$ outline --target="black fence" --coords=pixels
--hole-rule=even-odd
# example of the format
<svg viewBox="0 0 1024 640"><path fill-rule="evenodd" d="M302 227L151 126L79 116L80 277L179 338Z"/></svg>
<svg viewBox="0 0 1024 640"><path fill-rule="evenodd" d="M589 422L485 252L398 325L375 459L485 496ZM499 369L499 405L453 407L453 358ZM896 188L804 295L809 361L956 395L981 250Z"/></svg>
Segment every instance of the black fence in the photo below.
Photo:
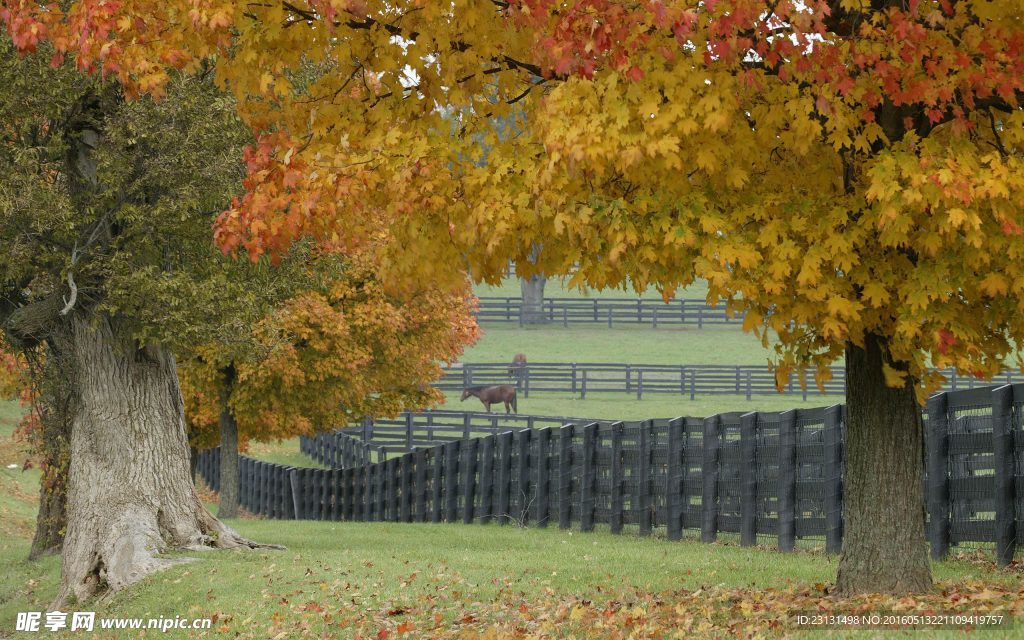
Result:
<svg viewBox="0 0 1024 640"><path fill-rule="evenodd" d="M515 384L522 395L528 397L531 391L574 393L582 398L595 393L630 393L640 399L645 394L670 394L687 396L692 400L698 396L732 394L745 396L748 400L757 395L776 395L775 376L765 365L666 365L599 363L530 363L523 365L511 365L507 363L463 363L443 370L442 378L434 384L439 390L454 391L477 385ZM946 390L970 389L992 384L969 376L958 376L954 369L942 371L947 378ZM808 375L807 388L801 388L797 375L789 376L782 393L799 393L804 400L819 393L812 374ZM831 379L824 383L825 395L845 395L845 368L833 366ZM1024 375L1014 371L1007 371L999 376L1000 381L1007 383L1024 383Z"/></svg>
<svg viewBox="0 0 1024 640"><path fill-rule="evenodd" d="M691 326L702 329L705 325L742 325L744 316L739 314L734 317L728 317L724 305L709 306L705 299L677 299L667 302L657 299L617 298L544 298L540 306L531 312L532 316L565 326L572 324L604 324L611 327L616 324L662 326ZM481 323L523 323L523 305L521 297L490 297L478 297L477 320Z"/></svg>
<svg viewBox="0 0 1024 640"><path fill-rule="evenodd" d="M823 539L828 552L838 552L842 538L843 406L781 412L729 413L707 417L621 423L575 421L558 427L545 426L542 417L531 424L502 422L506 416L471 417L460 425L436 424L432 426L404 417L405 441L399 445L381 421L303 440L302 449L325 464L345 467L326 470L283 467L244 458L240 469L242 505L250 511L270 517L369 521L498 523L573 526L589 532L599 523L618 533L628 526L644 536L661 527L669 539L679 539L685 530L698 531L701 541L714 541L719 533L738 534L741 545L775 542L781 550L791 550L800 538ZM934 557L943 557L952 544L991 543L1001 564L1011 561L1017 544L1024 543L1024 384L936 394L926 406L926 492L929 538ZM201 453L198 470L216 490L219 455L213 450ZM349 459L345 451L356 447L379 452L375 463Z"/></svg>

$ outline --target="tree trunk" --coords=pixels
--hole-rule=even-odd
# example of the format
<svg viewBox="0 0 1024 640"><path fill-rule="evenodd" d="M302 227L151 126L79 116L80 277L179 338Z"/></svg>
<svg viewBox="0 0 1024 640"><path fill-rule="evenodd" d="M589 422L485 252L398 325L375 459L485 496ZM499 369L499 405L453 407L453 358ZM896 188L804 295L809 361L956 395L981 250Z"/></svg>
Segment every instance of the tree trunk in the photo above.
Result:
<svg viewBox="0 0 1024 640"><path fill-rule="evenodd" d="M225 374L225 384L220 396L220 404L221 410L219 418L220 438L220 487L218 509L218 518L238 518L239 502L239 460L237 423L231 411L228 403L234 379L233 367L229 367Z"/></svg>
<svg viewBox="0 0 1024 640"><path fill-rule="evenodd" d="M206 511L197 496L189 476L189 457L180 392L173 355L158 346L139 347L116 320L104 315L91 318L76 314L71 320L70 348L76 406L73 413L67 511L69 523L63 551L62 582L55 605L59 606L71 595L81 600L105 589L118 590L160 569L184 561L156 557L171 549L254 547Z"/></svg>
<svg viewBox="0 0 1024 640"><path fill-rule="evenodd" d="M34 409L39 417L41 432L35 436L41 455L41 477L39 508L35 533L29 555L29 561L60 552L67 524L66 515L67 484L70 459L71 417L71 390L64 355L52 344L48 344L42 379L40 381L37 405Z"/></svg>
<svg viewBox="0 0 1024 640"><path fill-rule="evenodd" d="M525 325L543 324L548 320L544 313L543 305L546 277L536 275L530 278L521 278L522 305L521 310L521 323Z"/></svg>
<svg viewBox="0 0 1024 640"><path fill-rule="evenodd" d="M35 533L28 558L32 560L59 552L63 542L67 522L66 515L67 482L70 459L71 413L71 392L66 357L54 341L46 341L45 359L42 375L38 385L39 396L33 409L37 413L40 423L40 432L33 437L41 454L41 477L39 508Z"/></svg>
<svg viewBox="0 0 1024 640"><path fill-rule="evenodd" d="M863 349L849 344L846 351L846 387L847 401L844 494L844 535L837 580L837 591L843 595L873 592L901 594L928 591L932 585L925 535L925 506L923 486L923 427L920 410L910 379L902 388L891 388L886 385L882 367L885 350L884 339L868 334Z"/></svg>

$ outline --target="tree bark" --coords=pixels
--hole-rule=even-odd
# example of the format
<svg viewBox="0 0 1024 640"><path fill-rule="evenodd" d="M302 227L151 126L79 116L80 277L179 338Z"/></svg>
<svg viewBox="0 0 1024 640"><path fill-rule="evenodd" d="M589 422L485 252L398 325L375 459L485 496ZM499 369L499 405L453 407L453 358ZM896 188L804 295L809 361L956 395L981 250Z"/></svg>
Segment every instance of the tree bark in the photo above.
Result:
<svg viewBox="0 0 1024 640"><path fill-rule="evenodd" d="M536 275L529 278L521 278L522 303L521 308L521 324L528 325L542 324L548 321L543 311L544 290L547 277Z"/></svg>
<svg viewBox="0 0 1024 640"><path fill-rule="evenodd" d="M81 600L104 590L119 590L158 570L184 561L157 557L173 549L256 547L205 511L189 478L189 453L185 430L182 400L173 356L158 346L139 347L113 317L76 314L71 320L70 348L76 406L73 414L67 511L69 524L63 550L62 581L55 605L59 606L71 595Z"/></svg>
<svg viewBox="0 0 1024 640"><path fill-rule="evenodd" d="M219 418L220 438L220 488L217 518L237 518L239 509L239 460L237 423L229 407L229 400L234 379L234 369L231 365L224 373L225 383L220 395L220 404L221 410Z"/></svg>
<svg viewBox="0 0 1024 640"><path fill-rule="evenodd" d="M892 388L886 385L882 367L886 351L884 339L868 334L863 348L848 344L846 352L846 387L847 401L844 492L844 535L836 585L838 593L845 595L873 592L900 594L928 591L932 585L925 535L925 506L923 486L923 427L920 409L909 376L904 387Z"/></svg>

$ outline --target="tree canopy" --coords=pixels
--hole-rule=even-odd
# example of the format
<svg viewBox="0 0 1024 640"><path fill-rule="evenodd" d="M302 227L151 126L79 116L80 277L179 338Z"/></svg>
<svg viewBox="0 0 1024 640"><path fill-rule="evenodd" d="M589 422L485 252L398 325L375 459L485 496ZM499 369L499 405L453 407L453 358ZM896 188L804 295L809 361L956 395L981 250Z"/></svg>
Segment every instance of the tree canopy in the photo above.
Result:
<svg viewBox="0 0 1024 640"><path fill-rule="evenodd" d="M228 403L242 440L266 441L332 429L369 416L393 416L404 410L419 410L443 401L443 395L431 384L441 376L440 362L453 362L477 336L477 326L470 312L468 290L439 289L425 284L413 293L388 293L375 275L372 263L364 256L333 257L320 256L305 267L311 276L295 283L292 292L249 326L241 327L235 341L214 340L198 347L181 369L185 408L194 442L206 445L216 444L222 393L228 393Z"/></svg>
<svg viewBox="0 0 1024 640"><path fill-rule="evenodd" d="M546 241L536 268L556 274L578 261L577 281L598 286L632 282L671 291L698 276L709 279L712 298L732 298L735 308L749 311L749 326L773 328L782 347L780 376L807 363L823 367L841 356L843 345L870 332L887 336L894 383L905 371L935 387L928 367L951 365L984 375L993 373L1024 335L1017 300L1021 299L1021 114L1016 102L1024 80L1018 3L977 1L613 2L606 0L425 3L358 0L260 3L91 2L74 2L66 12L33 3L6 2L3 17L19 46L31 48L45 37L84 68L115 74L136 91L163 92L173 67L194 69L215 53L218 78L238 99L240 114L260 139L247 153L246 192L218 220L217 239L224 250L277 254L307 234L346 249L366 243L380 228L391 228L403 249L386 256L385 266L408 277L450 279L470 264L477 278L495 279L508 257L525 260L534 241ZM530 123L511 137L495 131L496 120L519 116Z"/></svg>

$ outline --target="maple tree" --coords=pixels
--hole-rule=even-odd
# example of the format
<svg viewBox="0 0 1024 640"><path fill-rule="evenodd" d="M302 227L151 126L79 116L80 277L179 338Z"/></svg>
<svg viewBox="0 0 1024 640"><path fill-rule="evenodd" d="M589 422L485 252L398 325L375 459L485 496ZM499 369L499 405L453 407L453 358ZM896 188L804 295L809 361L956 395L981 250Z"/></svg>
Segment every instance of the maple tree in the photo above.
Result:
<svg viewBox="0 0 1024 640"><path fill-rule="evenodd" d="M220 445L221 483L219 517L232 517L238 512L238 448L253 440L263 442L333 429L369 416L393 416L404 410L419 410L443 402L443 395L431 384L443 375L439 363L454 361L478 334L469 303L470 294L465 284L453 291L427 286L400 292L389 292L375 276L373 264L364 256L340 257L327 255L316 258L304 267L315 276L290 283L297 291L251 325L241 340L212 342L195 348L195 356L182 364L180 374L191 441L202 447Z"/></svg>
<svg viewBox="0 0 1024 640"><path fill-rule="evenodd" d="M1024 338L1022 194L1024 43L1020 3L983 0L635 0L460 0L442 4L411 0L300 0L241 5L224 1L82 0L64 8L7 0L0 15L18 46L29 49L46 39L84 69L115 75L135 91L160 93L172 68L193 69L215 53L217 73L259 141L247 153L246 191L219 218L215 237L225 251L278 255L303 236L346 251L364 247L380 228L396 239L378 258L385 279L454 282L467 267L477 279L495 281L510 258L550 276L568 272L578 262L573 282L599 288L625 283L671 292L701 276L709 282L709 298L746 314L745 327L775 344L778 379L811 370L820 382L830 363L846 358L848 393L844 543L837 584L841 592L926 590L932 584L923 538L920 400L940 382L933 368L948 366L986 378L1000 369Z"/></svg>

